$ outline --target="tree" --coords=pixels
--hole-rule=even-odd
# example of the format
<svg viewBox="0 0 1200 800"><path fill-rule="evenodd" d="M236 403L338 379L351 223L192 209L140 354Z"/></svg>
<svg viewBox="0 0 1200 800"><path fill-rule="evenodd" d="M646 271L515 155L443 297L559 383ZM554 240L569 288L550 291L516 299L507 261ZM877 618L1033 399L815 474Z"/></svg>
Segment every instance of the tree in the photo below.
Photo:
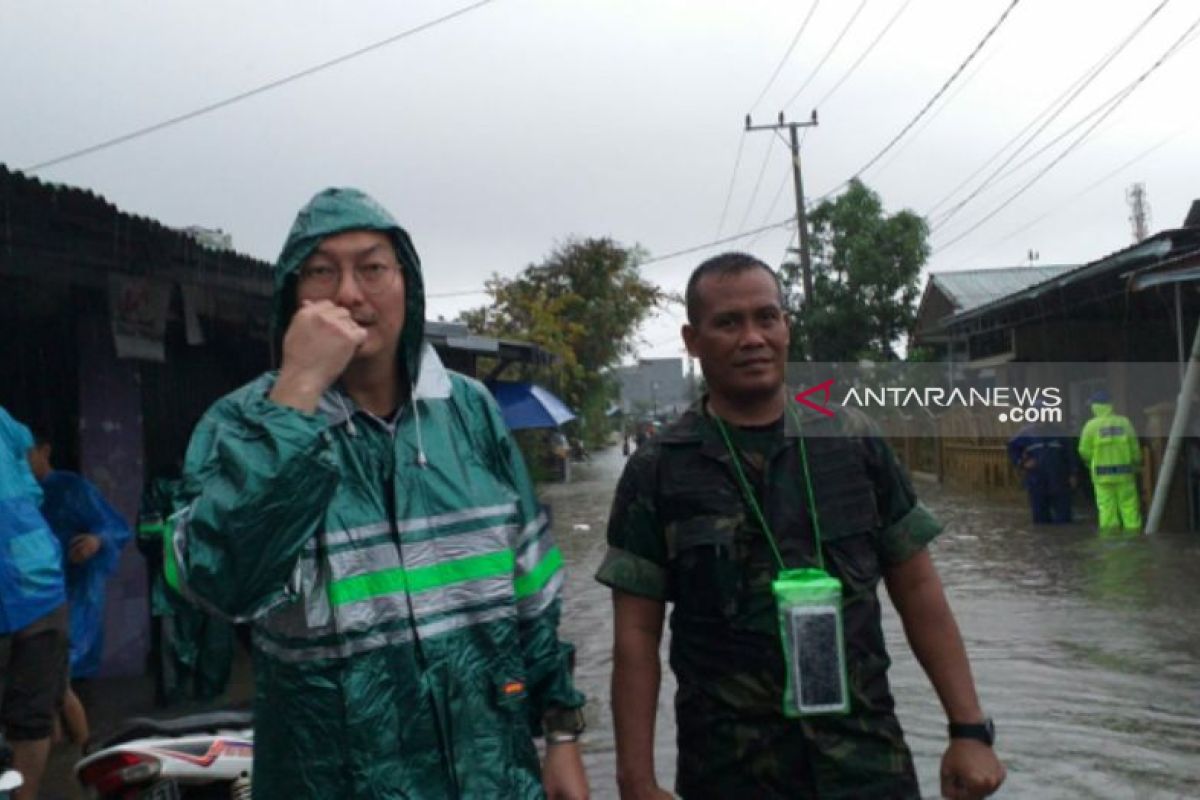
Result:
<svg viewBox="0 0 1200 800"><path fill-rule="evenodd" d="M627 248L607 238L572 239L557 247L539 264L527 266L515 279L495 275L485 284L493 304L464 312L460 318L476 333L533 342L557 358L550 367L526 368L522 377L545 383L575 410L581 421L581 434L590 447L599 444L608 431L606 413L618 390L606 372L634 351L637 329L654 309L672 300L672 296L641 277L637 264L644 254L637 248Z"/></svg>
<svg viewBox="0 0 1200 800"><path fill-rule="evenodd" d="M810 216L810 239L813 274L813 302L805 305L799 298L802 282L799 264L787 263L780 272L792 314L792 360L832 361L863 359L896 360L895 343L908 334L915 323L920 271L929 254L927 222L907 209L887 217L879 196L855 178L844 193L817 206Z"/></svg>

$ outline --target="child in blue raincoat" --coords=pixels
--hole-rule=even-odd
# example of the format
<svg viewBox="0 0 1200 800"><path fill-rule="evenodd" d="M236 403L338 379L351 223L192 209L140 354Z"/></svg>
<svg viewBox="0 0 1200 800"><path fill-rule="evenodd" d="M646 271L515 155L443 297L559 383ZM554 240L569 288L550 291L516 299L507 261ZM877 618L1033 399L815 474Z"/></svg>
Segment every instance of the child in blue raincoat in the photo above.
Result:
<svg viewBox="0 0 1200 800"><path fill-rule="evenodd" d="M124 519L116 512L92 483L76 473L54 469L51 462L52 447L48 437L39 433L29 455L30 464L44 494L42 510L62 548L70 615L70 674L73 679L94 677L100 668L104 637L104 610L107 580L117 568L121 551L131 536L131 529Z"/></svg>

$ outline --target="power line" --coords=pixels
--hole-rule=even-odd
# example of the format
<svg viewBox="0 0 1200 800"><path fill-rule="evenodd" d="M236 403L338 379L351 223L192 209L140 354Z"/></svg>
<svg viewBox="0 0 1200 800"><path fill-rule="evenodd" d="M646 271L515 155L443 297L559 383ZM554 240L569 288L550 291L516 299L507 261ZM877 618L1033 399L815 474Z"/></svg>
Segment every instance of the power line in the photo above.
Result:
<svg viewBox="0 0 1200 800"><path fill-rule="evenodd" d="M818 126L817 112L813 110L810 120L803 122L786 122L784 111L779 112L777 123L754 125L749 115L745 118L746 131L768 131L782 138L781 131L787 129L789 134L788 142L795 193L796 221L800 242L801 265L806 297L811 297L811 265L809 255L808 227L806 215L807 206L804 198L798 129Z"/></svg>
<svg viewBox="0 0 1200 800"><path fill-rule="evenodd" d="M768 210L764 216L762 222L765 225L768 219L772 217L784 190L787 186L788 180L791 176L787 171L781 172L781 179ZM752 248L765 233L765 232L759 234L748 243L747 247Z"/></svg>
<svg viewBox="0 0 1200 800"><path fill-rule="evenodd" d="M782 57L751 107L752 112L763 99L779 75L786 64L820 4L820 0L815 0L797 29ZM744 128L739 143L734 166L716 233L717 238L721 236L735 186L744 146L746 135ZM749 206L745 216L749 215ZM744 216L742 225L746 224ZM762 169L765 170L766 161Z"/></svg>
<svg viewBox="0 0 1200 800"><path fill-rule="evenodd" d="M1081 77L1070 85L1027 123L1022 129L997 150L984 162L954 187L923 214L925 218L930 218L943 206L954 198L960 191L998 159L1014 144L1051 111L1062 102L1067 95L1078 86L1083 78ZM1084 72L1086 76L1095 66Z"/></svg>
<svg viewBox="0 0 1200 800"><path fill-rule="evenodd" d="M813 107L820 108L849 78L891 28L910 4L912 0L906 0L903 4L874 39L843 75L825 95Z"/></svg>
<svg viewBox="0 0 1200 800"><path fill-rule="evenodd" d="M780 263L783 264L787 259L788 254L792 251L792 245L796 240L798 235L798 231L793 232L784 248L784 252L780 258Z"/></svg>
<svg viewBox="0 0 1200 800"><path fill-rule="evenodd" d="M790 216L780 221L697 245L673 251L638 262L638 266L642 267L697 252L717 246L760 234L765 232L795 224L795 217ZM440 298L488 294L488 289L478 289L439 293L430 293L425 296L431 298Z"/></svg>
<svg viewBox="0 0 1200 800"><path fill-rule="evenodd" d="M1146 71L1142 73L1104 113L1078 137L1020 188L1003 202L965 231L939 247L938 251L943 251L972 233L1009 205L1036 183L1073 151L1139 87L1143 82L1185 44L1190 44L1190 40L1185 42L1200 25L1199 17L1192 24Z"/></svg>
<svg viewBox="0 0 1200 800"><path fill-rule="evenodd" d="M781 180L774 195L770 206L767 213L763 217L762 224L766 225L768 220L771 218L777 205L788 182L789 174L785 171L781 176ZM806 126L800 135L799 146L801 149L810 130L810 128ZM765 233L765 232L757 234L747 245L747 249L752 249Z"/></svg>
<svg viewBox="0 0 1200 800"><path fill-rule="evenodd" d="M813 4L797 30L783 56L760 93L751 106L752 113L765 96L775 81L794 50L803 33L808 25L819 4L820 0L814 0Z"/></svg>
<svg viewBox="0 0 1200 800"><path fill-rule="evenodd" d="M879 181L879 175L893 165L947 109L951 107L957 97L970 86L973 81L977 78L998 55L1004 52L1002 44L992 47L966 71L956 84L910 133L907 137L890 152L875 168L874 180Z"/></svg>
<svg viewBox="0 0 1200 800"><path fill-rule="evenodd" d="M428 298L447 298L478 295L489 293L487 289L476 289L474 290L465 290L448 292L434 293L429 293L425 295Z"/></svg>
<svg viewBox="0 0 1200 800"><path fill-rule="evenodd" d="M1178 137L1196 124L1196 119L1181 127L1174 132L1120 165L1078 192L1032 220L992 243L989 247L994 247L1007 241L1067 207L1068 203L1086 195L1121 173L1136 163L1141 161ZM983 251L979 251L972 258L977 256Z"/></svg>
<svg viewBox="0 0 1200 800"><path fill-rule="evenodd" d="M735 186L742 155L746 138L746 131L743 129L740 136L734 165L730 178L730 180L715 236L719 237L722 233Z"/></svg>
<svg viewBox="0 0 1200 800"><path fill-rule="evenodd" d="M866 5L867 0L861 0L859 5L832 44L800 87L784 104L784 108L789 107L809 85L819 72L850 29Z"/></svg>
<svg viewBox="0 0 1200 800"><path fill-rule="evenodd" d="M1143 75L1123 87L1041 147L1005 172L997 177L997 182L1005 180L1014 175L1080 128L1086 123L1101 114L1107 117L1115 105L1119 105L1130 92L1144 79ZM1194 33L1191 38L1179 45L1178 41L1164 54L1164 60L1189 44L1197 37ZM1089 131L1098 126L1104 119L1100 119Z"/></svg>
<svg viewBox="0 0 1200 800"><path fill-rule="evenodd" d="M1001 26L1020 0L1011 0L1008 6L971 52L932 97L886 146L873 157L862 167L855 172L851 179L848 179L827 194L832 194L844 187L852 179L860 175L869 169L897 144L900 140L930 109L941 97L978 54Z"/></svg>
<svg viewBox="0 0 1200 800"><path fill-rule="evenodd" d="M996 156L989 159L988 164L1021 137L1043 117L1044 121L998 166L970 193L936 221L934 230L938 229L955 216L959 211L988 187L1004 169L1077 99L1080 95L1145 28L1171 0L1162 0L1134 29L1128 36L1098 62L1091 67L1078 79L1044 109L1015 137L1003 146ZM954 195L963 184L959 184L947 197ZM967 180L973 179L982 168L971 175ZM944 197L934 208L946 202Z"/></svg>
<svg viewBox="0 0 1200 800"><path fill-rule="evenodd" d="M1090 67L1078 78L1027 123L1025 127L1001 147L985 162L956 186L940 200L928 209L924 216L929 217L951 199L965 186L989 166L1059 104L1083 82L1096 75L1132 38L1131 37L1111 51ZM1170 0L1165 0L1152 14L1156 12Z"/></svg>
<svg viewBox="0 0 1200 800"><path fill-rule="evenodd" d="M1073 133L1120 101L1127 92L1132 84L1128 84L1103 101L1064 130L1013 166L998 176L993 183L998 183L1008 180ZM938 222L934 227L941 228L940 217Z"/></svg>
<svg viewBox="0 0 1200 800"><path fill-rule="evenodd" d="M690 254L758 234L762 232L795 224L795 216L790 216L782 220L751 230L743 231L737 234L690 247L666 253L640 262L639 266L644 266L665 261L677 257Z"/></svg>
<svg viewBox="0 0 1200 800"><path fill-rule="evenodd" d="M456 18L489 4L495 0L479 0L478 2L356 50L233 96L81 149L77 150L22 168L23 172L29 173L95 153L193 119L285 85L382 48Z"/></svg>
<svg viewBox="0 0 1200 800"><path fill-rule="evenodd" d="M738 227L744 229L751 213L767 169L774 144L773 140L769 140L766 148L761 166L751 195L740 223Z"/></svg>

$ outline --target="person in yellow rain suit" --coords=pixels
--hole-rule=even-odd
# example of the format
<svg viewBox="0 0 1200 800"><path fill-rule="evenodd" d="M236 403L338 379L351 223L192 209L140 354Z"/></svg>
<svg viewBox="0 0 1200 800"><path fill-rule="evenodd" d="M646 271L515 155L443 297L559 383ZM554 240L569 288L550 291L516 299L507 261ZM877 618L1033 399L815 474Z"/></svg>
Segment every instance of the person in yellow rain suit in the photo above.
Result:
<svg viewBox="0 0 1200 800"><path fill-rule="evenodd" d="M1135 477L1141 466L1141 450L1134 427L1125 416L1114 413L1110 394L1101 388L1090 397L1093 418L1086 423L1082 431L1078 448L1080 455L1089 468L1095 493L1100 529L1107 530L1123 527L1127 530L1140 530L1142 525L1139 494Z"/></svg>

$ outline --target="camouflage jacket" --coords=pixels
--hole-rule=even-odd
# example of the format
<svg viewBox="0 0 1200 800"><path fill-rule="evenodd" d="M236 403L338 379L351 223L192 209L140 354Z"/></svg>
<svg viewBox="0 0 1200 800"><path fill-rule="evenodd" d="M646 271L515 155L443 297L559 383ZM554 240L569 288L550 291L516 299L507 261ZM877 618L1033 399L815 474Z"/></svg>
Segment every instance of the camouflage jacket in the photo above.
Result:
<svg viewBox="0 0 1200 800"><path fill-rule="evenodd" d="M632 456L620 480L608 529L609 550L596 578L613 589L672 603L670 664L677 677L678 764L676 789L684 798L918 798L919 794L910 754L895 714L886 674L888 663L876 590L884 568L915 556L942 528L917 500L909 480L882 438L848 430L846 421L806 417L804 442L818 515L825 569L842 581L844 625L852 703L849 715L789 719L782 714L785 669L771 584L778 568L768 543L736 480L730 455L718 429L698 404ZM788 568L816 565L816 550L799 438L784 436L781 424L766 436L731 428L750 482Z"/></svg>

